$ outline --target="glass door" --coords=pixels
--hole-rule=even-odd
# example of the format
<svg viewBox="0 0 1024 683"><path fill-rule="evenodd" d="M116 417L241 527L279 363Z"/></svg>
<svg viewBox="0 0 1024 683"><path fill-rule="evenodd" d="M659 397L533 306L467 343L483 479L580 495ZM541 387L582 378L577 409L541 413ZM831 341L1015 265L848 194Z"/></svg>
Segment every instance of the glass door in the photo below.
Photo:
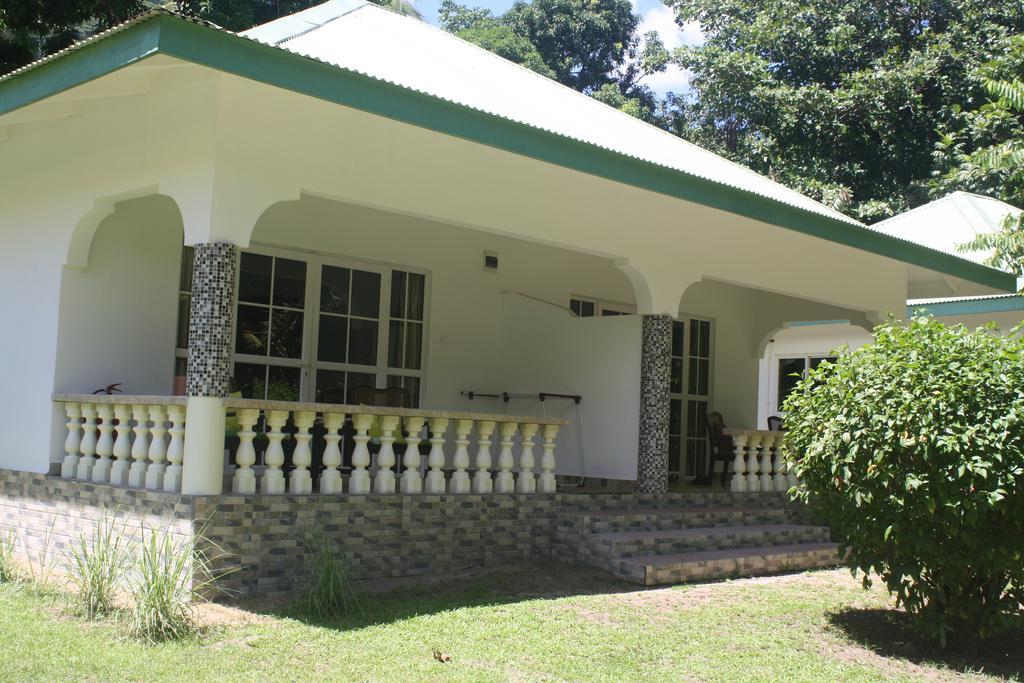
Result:
<svg viewBox="0 0 1024 683"><path fill-rule="evenodd" d="M692 477L704 474L708 455L707 435L705 415L711 405L712 333L712 321L698 318L686 318L673 322L671 349L669 446L668 468L670 473L680 476Z"/></svg>

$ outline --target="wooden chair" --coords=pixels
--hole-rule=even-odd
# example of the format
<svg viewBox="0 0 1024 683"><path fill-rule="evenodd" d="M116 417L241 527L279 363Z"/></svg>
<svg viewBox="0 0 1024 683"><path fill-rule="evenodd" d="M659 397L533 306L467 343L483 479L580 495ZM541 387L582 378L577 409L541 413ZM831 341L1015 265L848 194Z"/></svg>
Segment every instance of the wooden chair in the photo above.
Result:
<svg viewBox="0 0 1024 683"><path fill-rule="evenodd" d="M774 415L768 417L767 420L768 430L776 432L783 431L783 422L781 417Z"/></svg>
<svg viewBox="0 0 1024 683"><path fill-rule="evenodd" d="M724 486L730 466L735 456L735 448L731 437L724 434L725 424L721 413L716 411L710 411L706 413L707 436L709 443L709 453L708 470L705 477L706 481L710 483L714 470L714 463L719 461L723 462L721 481Z"/></svg>

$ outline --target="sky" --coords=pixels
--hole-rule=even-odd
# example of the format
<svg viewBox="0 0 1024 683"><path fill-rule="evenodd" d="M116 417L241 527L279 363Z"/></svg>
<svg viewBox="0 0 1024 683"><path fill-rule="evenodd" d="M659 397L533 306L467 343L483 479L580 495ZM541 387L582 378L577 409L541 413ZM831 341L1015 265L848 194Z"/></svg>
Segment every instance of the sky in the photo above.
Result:
<svg viewBox="0 0 1024 683"><path fill-rule="evenodd" d="M657 31L669 50L685 45L699 44L703 38L697 23L688 24L681 28L675 24L673 11L659 0L631 0L635 12L641 16L641 22L638 33L643 34L653 30ZM673 64L665 72L646 77L642 82L661 95L667 92L681 92L686 90L689 81L688 74ZM490 9L496 14L502 13L512 5L514 0L461 0L461 4ZM415 5L430 23L437 24L437 14L440 0L416 0Z"/></svg>

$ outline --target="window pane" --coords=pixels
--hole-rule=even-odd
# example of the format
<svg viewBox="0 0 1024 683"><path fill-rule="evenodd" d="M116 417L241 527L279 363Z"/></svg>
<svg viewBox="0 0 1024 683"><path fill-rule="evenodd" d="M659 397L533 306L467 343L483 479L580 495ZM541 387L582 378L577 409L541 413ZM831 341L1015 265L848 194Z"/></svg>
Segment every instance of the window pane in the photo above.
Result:
<svg viewBox="0 0 1024 683"><path fill-rule="evenodd" d="M266 366L246 363L236 363L234 367L234 374L233 381L237 391L240 391L244 398L265 399L266 377Z"/></svg>
<svg viewBox="0 0 1024 683"><path fill-rule="evenodd" d="M581 304L581 311L580 313L581 317L593 317L595 313L595 305L593 302L583 301Z"/></svg>
<svg viewBox="0 0 1024 683"><path fill-rule="evenodd" d="M352 283L351 314L374 318L378 318L380 314L380 299L381 277L379 273L353 270Z"/></svg>
<svg viewBox="0 0 1024 683"><path fill-rule="evenodd" d="M405 322L392 320L389 326L388 363L389 367L399 368L403 367L405 347Z"/></svg>
<svg viewBox="0 0 1024 683"><path fill-rule="evenodd" d="M601 312L601 316L620 316L625 314L623 312L605 308L603 308Z"/></svg>
<svg viewBox="0 0 1024 683"><path fill-rule="evenodd" d="M188 328L190 316L190 294L183 293L179 295L179 303L177 327L176 348L184 349L188 347Z"/></svg>
<svg viewBox="0 0 1024 683"><path fill-rule="evenodd" d="M377 345L378 321L351 319L349 334L349 352L348 361L355 364L368 365L375 365L377 361Z"/></svg>
<svg viewBox="0 0 1024 683"><path fill-rule="evenodd" d="M680 437L676 436L669 436L669 446L668 469L669 472L678 472L680 468L681 442Z"/></svg>
<svg viewBox="0 0 1024 683"><path fill-rule="evenodd" d="M701 321L695 320L690 320L689 347L689 354L691 357L699 355L700 343L700 325Z"/></svg>
<svg viewBox="0 0 1024 683"><path fill-rule="evenodd" d="M409 299L407 318L414 320L424 320L425 286L425 278L424 274L408 273L409 291L408 295Z"/></svg>
<svg viewBox="0 0 1024 683"><path fill-rule="evenodd" d="M710 357L710 322L706 321L700 321L700 356L707 358Z"/></svg>
<svg viewBox="0 0 1024 683"><path fill-rule="evenodd" d="M179 290L186 292L191 292L192 288L192 283L194 263L194 248L190 246L184 246L182 255L180 279Z"/></svg>
<svg viewBox="0 0 1024 683"><path fill-rule="evenodd" d="M818 368L821 363L824 362L834 363L837 359L837 358L833 356L827 357L814 357L810 358L810 368L814 369Z"/></svg>
<svg viewBox="0 0 1024 683"><path fill-rule="evenodd" d="M376 387L376 376L370 373L348 372L348 386L346 394L346 403L354 403L353 394L354 389L361 386L372 387Z"/></svg>
<svg viewBox="0 0 1024 683"><path fill-rule="evenodd" d="M277 258L274 271L274 279L273 298L275 306L286 306L292 308L304 308L305 298L306 272L306 263L301 261Z"/></svg>
<svg viewBox="0 0 1024 683"><path fill-rule="evenodd" d="M244 305L238 305L238 318L236 328L236 339L235 352L256 355L267 355L269 312L268 308Z"/></svg>
<svg viewBox="0 0 1024 683"><path fill-rule="evenodd" d="M392 271L390 302L390 316L394 318L406 318L406 291L407 287L406 282L406 273L401 271Z"/></svg>
<svg viewBox="0 0 1024 683"><path fill-rule="evenodd" d="M187 376L187 358L179 357L175 357L175 363L174 376Z"/></svg>
<svg viewBox="0 0 1024 683"><path fill-rule="evenodd" d="M341 268L330 266L323 266L322 270L320 304L322 312L347 314L348 310L350 270L346 268Z"/></svg>
<svg viewBox="0 0 1024 683"><path fill-rule="evenodd" d="M300 393L300 369L270 366L268 374L267 400L298 401Z"/></svg>
<svg viewBox="0 0 1024 683"><path fill-rule="evenodd" d="M345 372L341 371L327 370L321 370L316 371L315 400L322 403L345 403Z"/></svg>
<svg viewBox="0 0 1024 683"><path fill-rule="evenodd" d="M317 348L317 360L342 363L346 362L347 354L347 328L348 318L329 315L320 315ZM340 393L339 397L344 396Z"/></svg>
<svg viewBox="0 0 1024 683"><path fill-rule="evenodd" d="M670 399L670 415L669 432L670 434L679 435L681 432L682 414L681 416L682 406L682 401L678 399Z"/></svg>
<svg viewBox="0 0 1024 683"><path fill-rule="evenodd" d="M779 409L782 409L785 399L793 390L801 378L804 371L805 363L804 358L795 358L785 359L778 359L778 387L777 404Z"/></svg>
<svg viewBox="0 0 1024 683"><path fill-rule="evenodd" d="M582 302L577 299L570 299L570 310L577 316L581 316L581 304Z"/></svg>
<svg viewBox="0 0 1024 683"><path fill-rule="evenodd" d="M698 370L698 375L697 390L696 394L703 396L707 396L709 393L709 379L710 361L706 358L702 358L697 360Z"/></svg>
<svg viewBox="0 0 1024 683"><path fill-rule="evenodd" d="M299 312L289 311L282 309L274 308L271 317L270 356L297 359L302 357L303 314Z"/></svg>
<svg viewBox="0 0 1024 683"><path fill-rule="evenodd" d="M699 373L698 358L690 357L688 365L688 393L693 394L699 394L698 373Z"/></svg>
<svg viewBox="0 0 1024 683"><path fill-rule="evenodd" d="M671 363L671 375L670 392L678 394L683 392L683 382L682 378L683 372L683 361L679 358L672 358Z"/></svg>
<svg viewBox="0 0 1024 683"><path fill-rule="evenodd" d="M684 323L678 321L674 321L672 327L672 346L671 355L677 357L683 357Z"/></svg>
<svg viewBox="0 0 1024 683"><path fill-rule="evenodd" d="M406 323L405 361L404 367L407 369L421 369L421 348L423 329L422 323Z"/></svg>
<svg viewBox="0 0 1024 683"><path fill-rule="evenodd" d="M272 257L249 253L242 253L240 262L239 283L239 301L254 303L270 304Z"/></svg>
<svg viewBox="0 0 1024 683"><path fill-rule="evenodd" d="M387 386L390 388L396 387L405 389L409 399L409 406L412 408L419 408L420 378L416 377L389 375L387 378Z"/></svg>

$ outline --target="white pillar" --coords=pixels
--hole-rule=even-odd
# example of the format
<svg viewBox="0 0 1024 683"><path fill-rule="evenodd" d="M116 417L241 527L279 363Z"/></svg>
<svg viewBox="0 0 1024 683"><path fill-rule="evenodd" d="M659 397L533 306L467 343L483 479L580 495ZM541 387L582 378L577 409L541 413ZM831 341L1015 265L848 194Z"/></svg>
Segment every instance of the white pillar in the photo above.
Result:
<svg viewBox="0 0 1024 683"><path fill-rule="evenodd" d="M772 456L771 451L775 441L775 436L770 436L762 435L762 447L759 466L760 477L759 478L759 487L762 492L769 492L773 491L772 467Z"/></svg>
<svg viewBox="0 0 1024 683"><path fill-rule="evenodd" d="M497 423L493 421L479 421L477 425L477 448L475 462L476 469L473 479L473 493L482 494L490 494L493 489L493 482L490 470L492 463L490 452L493 434Z"/></svg>
<svg viewBox="0 0 1024 683"><path fill-rule="evenodd" d="M421 439L421 433L426 418L418 416L410 416L403 419L404 428L407 433L406 440L406 449L403 459L404 470L401 477L400 491L405 494L417 494L422 492L423 488L422 477L420 473L421 459L419 451L419 446Z"/></svg>
<svg viewBox="0 0 1024 683"><path fill-rule="evenodd" d="M758 474L759 470L758 461L758 447L761 441L761 436L755 433L751 433L748 437L747 446L747 468L746 483L748 492L758 492L760 489Z"/></svg>
<svg viewBox="0 0 1024 683"><path fill-rule="evenodd" d="M110 472L112 463L111 458L113 451L113 420L114 414L113 405L103 403L98 405L98 427L100 435L96 445L96 453L98 457L93 467L91 481L98 483L105 483L110 481Z"/></svg>
<svg viewBox="0 0 1024 683"><path fill-rule="evenodd" d="M443 447L449 420L445 418L432 418L429 422L431 449L426 463L430 469L427 473L423 491L428 494L445 494L446 487L443 469L446 459Z"/></svg>
<svg viewBox="0 0 1024 683"><path fill-rule="evenodd" d="M95 459L97 441L96 432L97 409L93 404L82 404L82 415L84 419L83 430L80 446L81 457L78 462L76 473L76 479L80 480L91 481Z"/></svg>
<svg viewBox="0 0 1024 683"><path fill-rule="evenodd" d="M456 440L455 438L456 449L453 456L453 470L449 488L450 492L458 494L469 493L471 489L471 483L468 471L470 460L468 450L469 440L469 434L473 426L473 420L461 419L456 421L455 426Z"/></svg>
<svg viewBox="0 0 1024 683"><path fill-rule="evenodd" d="M167 451L168 466L164 474L163 490L167 492L184 492L183 481L183 469L186 431L184 426L187 408L179 405L168 406L168 420L171 424L169 431L170 438ZM216 461L220 472L215 486L209 482L200 490L189 490L190 494L221 493L223 470L223 448L224 430L221 426L219 437L219 449L209 454L193 439L190 445L190 469L203 471L210 472L213 468L204 466L208 464L203 460L210 459ZM214 401L220 407L220 399L206 399ZM198 397L190 397L187 402L191 403ZM196 432L202 431L205 427L201 425ZM199 415L193 415L199 422ZM221 425L225 422L222 416Z"/></svg>
<svg viewBox="0 0 1024 683"><path fill-rule="evenodd" d="M68 431L64 448L66 454L62 463L61 474L62 479L71 479L75 478L80 458L79 452L81 444L82 428L82 413L81 406L77 403L66 403L65 410L68 420L66 427Z"/></svg>
<svg viewBox="0 0 1024 683"><path fill-rule="evenodd" d="M312 437L310 430L315 423L316 413L312 411L299 411L294 414L294 423L297 429L295 436L296 445L292 457L294 468L289 474L288 485L288 492L293 495L312 494L312 478L309 469L312 459L310 444Z"/></svg>
<svg viewBox="0 0 1024 683"><path fill-rule="evenodd" d="M774 463L772 479L773 483L773 489L777 492L786 492L788 489L788 483L786 477L786 470L787 464L783 455L783 436L781 432L774 438Z"/></svg>
<svg viewBox="0 0 1024 683"><path fill-rule="evenodd" d="M381 428L381 445L377 458L377 470L373 481L375 494L393 494L396 490L396 478L394 470L396 459L393 446L396 437L395 432L399 425L400 420L399 416L379 416L378 421Z"/></svg>
<svg viewBox="0 0 1024 683"><path fill-rule="evenodd" d="M132 418L134 422L134 439L131 450L132 462L129 472L129 486L136 488L142 488L146 486L147 461L149 448L148 406L138 404L132 406Z"/></svg>
<svg viewBox="0 0 1024 683"><path fill-rule="evenodd" d="M129 406L122 404L117 404L114 408L114 415L117 421L116 430L116 438L113 445L113 455L115 459L112 465L110 473L110 482L115 485L124 486L128 485L129 481L131 442L130 436L131 428L129 423L131 414Z"/></svg>
<svg viewBox="0 0 1024 683"><path fill-rule="evenodd" d="M320 478L319 489L320 494L337 494L343 491L343 483L339 468L342 463L342 456L339 444L341 438L340 431L344 425L345 417L344 413L324 413L323 421L326 432L325 437L326 444L323 456L323 464L325 468Z"/></svg>
<svg viewBox="0 0 1024 683"><path fill-rule="evenodd" d="M266 467L261 482L261 493L270 494L285 494L285 478L281 468L284 462L284 453L282 443L284 436L282 430L288 419L289 411L279 410L266 411L267 423L270 429L267 434L268 446L264 458Z"/></svg>
<svg viewBox="0 0 1024 683"><path fill-rule="evenodd" d="M538 424L524 423L521 428L521 438L520 471L516 479L516 493L536 493L536 484L534 472L535 461L533 452L535 436L538 430Z"/></svg>
<svg viewBox="0 0 1024 683"><path fill-rule="evenodd" d="M504 422L500 424L501 448L497 462L499 470L495 476L494 489L495 493L512 493L514 489L514 476L512 472L514 465L514 458L512 449L514 444L514 438L518 425L514 422Z"/></svg>
<svg viewBox="0 0 1024 683"><path fill-rule="evenodd" d="M539 477L537 490L541 493L555 493L557 489L555 470L556 466L555 449L555 441L559 427L558 425L550 424L544 426L543 433L544 442L543 445L543 450L540 462L541 473Z"/></svg>
<svg viewBox="0 0 1024 683"><path fill-rule="evenodd" d="M730 482L730 488L732 492L741 493L747 491L745 472L745 456L747 436L743 434L737 434L732 436L735 454L733 464L733 475Z"/></svg>
<svg viewBox="0 0 1024 683"><path fill-rule="evenodd" d="M255 472L252 468L256 460L256 455L254 445L255 434L254 427L258 423L260 411L256 409L241 409L237 411L239 427L238 435L239 443L235 457L236 467L232 481L232 493L249 495L256 493L256 479Z"/></svg>
<svg viewBox="0 0 1024 683"><path fill-rule="evenodd" d="M150 430L150 443L148 455L149 461L146 474L145 487L152 490L162 490L165 470L165 460L167 444L165 438L167 431L166 427L167 415L165 407L161 405L155 405L149 407L149 415L153 425Z"/></svg>
<svg viewBox="0 0 1024 683"><path fill-rule="evenodd" d="M373 422L374 416L366 414L355 414L352 418L355 434L353 438L355 445L352 457L353 470L350 475L349 486L349 494L368 494L371 490L371 481L367 468L370 464L370 455L367 444L370 438L368 432Z"/></svg>

